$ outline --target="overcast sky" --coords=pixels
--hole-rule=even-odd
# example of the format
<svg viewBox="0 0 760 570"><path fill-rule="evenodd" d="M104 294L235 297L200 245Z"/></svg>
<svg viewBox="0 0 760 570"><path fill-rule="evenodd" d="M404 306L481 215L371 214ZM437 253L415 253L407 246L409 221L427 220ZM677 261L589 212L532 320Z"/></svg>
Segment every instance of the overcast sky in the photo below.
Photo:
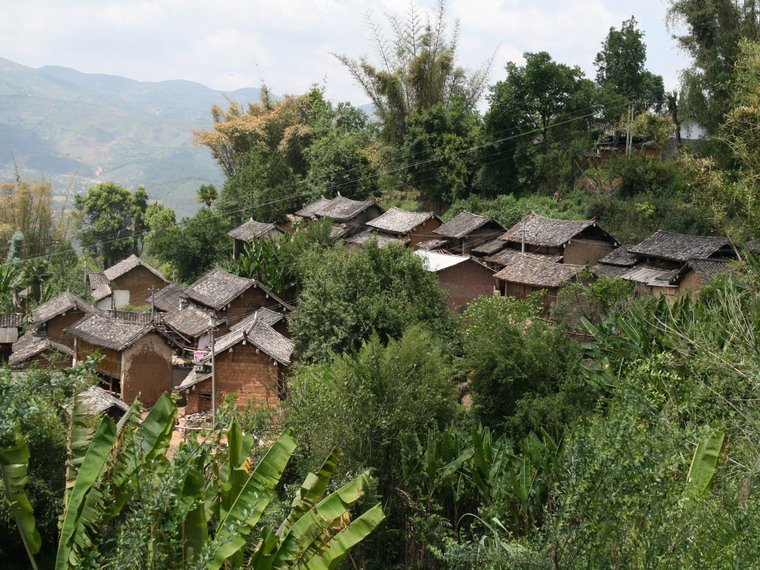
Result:
<svg viewBox="0 0 760 570"><path fill-rule="evenodd" d="M411 7L407 0L6 0L0 4L0 56L27 66L60 65L88 73L105 73L146 81L174 79L193 80L220 91L259 86L263 79L275 93L304 93L313 83L325 83L328 98L361 105L368 101L332 53L374 57L366 21L368 13L390 34L385 14L405 15ZM638 22L648 49L648 69L664 77L666 89L676 89L679 73L689 62L679 50L664 23L668 0L641 0L629 3L616 0L448 0L448 15L460 23L459 63L475 69L494 55L491 83L503 78L506 61L522 62L522 52L548 51L557 62L580 66L589 78L594 76L593 60L611 26L618 27L633 14ZM434 9L436 0L418 0L417 6L424 10Z"/></svg>

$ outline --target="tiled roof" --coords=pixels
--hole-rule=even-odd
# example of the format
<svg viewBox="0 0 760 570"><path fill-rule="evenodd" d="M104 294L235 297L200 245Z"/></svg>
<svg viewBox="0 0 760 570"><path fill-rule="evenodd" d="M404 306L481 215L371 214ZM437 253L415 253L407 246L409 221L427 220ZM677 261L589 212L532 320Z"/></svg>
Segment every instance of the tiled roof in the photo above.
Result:
<svg viewBox="0 0 760 570"><path fill-rule="evenodd" d="M491 224L496 226L495 231L505 229L497 221L492 218L473 214L466 211L459 214L433 231L435 234L450 238L461 238L486 225Z"/></svg>
<svg viewBox="0 0 760 570"><path fill-rule="evenodd" d="M629 248L636 246L633 242L623 244L606 255L599 259L599 263L603 264L627 267L631 267L635 265L638 259L636 255L630 253Z"/></svg>
<svg viewBox="0 0 760 570"><path fill-rule="evenodd" d="M184 290L182 286L176 283L171 283L160 290L155 292L151 300L151 296L145 299L146 304L150 304L152 299L157 310L168 312L178 308L180 304Z"/></svg>
<svg viewBox="0 0 760 570"><path fill-rule="evenodd" d="M641 256L659 258L667 260L685 262L691 258L707 259L729 245L729 240L724 237L691 235L674 233L658 230L657 232L637 245L630 247L628 251Z"/></svg>
<svg viewBox="0 0 760 570"><path fill-rule="evenodd" d="M277 228L276 223L265 223L256 221L251 218L250 219L228 233L227 235L235 239L245 241L249 241L256 237L260 237L268 234L271 232L282 234L283 232Z"/></svg>
<svg viewBox="0 0 760 570"><path fill-rule="evenodd" d="M232 331L218 339L214 345L214 352L218 355L243 341L247 341L280 363L286 365L290 364L294 345L292 341L275 330L264 322L256 319L247 326Z"/></svg>
<svg viewBox="0 0 760 570"><path fill-rule="evenodd" d="M620 278L631 270L629 267L603 264L600 263L590 268L590 269L593 274L598 277L611 278Z"/></svg>
<svg viewBox="0 0 760 570"><path fill-rule="evenodd" d="M705 283L720 274L730 273L732 270L730 266L726 261L717 260L695 259L690 259L671 279L671 283L676 284L689 270L693 270Z"/></svg>
<svg viewBox="0 0 760 570"><path fill-rule="evenodd" d="M507 245L500 237L486 242L471 250L473 254L486 256L495 254L505 248Z"/></svg>
<svg viewBox="0 0 760 570"><path fill-rule="evenodd" d="M64 331L90 344L120 351L129 346L153 330L153 325L149 323L128 323L96 311L88 314L71 326L67 327Z"/></svg>
<svg viewBox="0 0 760 570"><path fill-rule="evenodd" d="M746 242L745 247L751 252L756 253L760 253L760 238L757 238Z"/></svg>
<svg viewBox="0 0 760 570"><path fill-rule="evenodd" d="M247 317L231 325L230 330L235 331L250 326L256 320L260 321L267 325L272 327L286 317L282 314L271 310L267 308L263 307Z"/></svg>
<svg viewBox="0 0 760 570"><path fill-rule="evenodd" d="M201 304L216 310L220 310L245 291L256 284L256 280L237 276L220 268L216 268L186 288L184 292L185 296Z"/></svg>
<svg viewBox="0 0 760 570"><path fill-rule="evenodd" d="M548 262L525 256L521 258L494 275L495 278L505 281L541 287L560 287L569 280L577 276L585 267L580 265L564 264Z"/></svg>
<svg viewBox="0 0 760 570"><path fill-rule="evenodd" d="M552 263L557 263L561 261L562 256L558 255L533 253L521 253L521 251L511 248L507 248L493 255L489 256L485 258L485 261L501 266L507 266L520 260L524 257L528 257Z"/></svg>
<svg viewBox="0 0 760 570"><path fill-rule="evenodd" d="M345 243L351 244L362 245L373 239L376 240L378 246L382 247L391 243L396 243L404 245L408 243L410 239L390 236L371 230L366 230L355 235L345 239Z"/></svg>
<svg viewBox="0 0 760 570"><path fill-rule="evenodd" d="M0 344L11 344L17 342L19 335L19 328L15 327L6 327L4 328L0 327Z"/></svg>
<svg viewBox="0 0 760 570"><path fill-rule="evenodd" d="M181 308L177 308L162 315L163 322L181 334L187 337L195 338L200 336L209 330L214 325L210 325L210 321L213 317L212 312L204 309L192 303L189 303Z"/></svg>
<svg viewBox="0 0 760 570"><path fill-rule="evenodd" d="M86 313L94 311L94 307L70 291L66 291L38 306L32 310L31 322L36 325L44 323L55 317L71 310L77 310Z"/></svg>
<svg viewBox="0 0 760 570"><path fill-rule="evenodd" d="M13 313L11 314L0 314L0 328L21 328L23 324L23 315L20 313Z"/></svg>
<svg viewBox="0 0 760 570"><path fill-rule="evenodd" d="M184 391L198 384L199 383L209 379L212 377L211 373L205 372L200 372L193 369L185 378L180 385L176 387L176 391Z"/></svg>
<svg viewBox="0 0 760 570"><path fill-rule="evenodd" d="M327 217L339 222L350 221L364 211L375 204L373 201L359 201L350 199L339 195L330 201L323 197L315 203L311 204L295 213L297 216L306 217Z"/></svg>
<svg viewBox="0 0 760 570"><path fill-rule="evenodd" d="M87 276L89 287L93 291L104 285L108 286L108 279L104 273L100 273L90 272Z"/></svg>
<svg viewBox="0 0 760 570"><path fill-rule="evenodd" d="M320 199L314 202L295 212L295 215L306 218L311 217L315 217L324 207L331 202L323 196Z"/></svg>
<svg viewBox="0 0 760 570"><path fill-rule="evenodd" d="M129 407L125 402L106 391L96 386L92 386L79 394L77 398L86 408L91 415L98 415L112 408L116 408L124 412L128 411Z"/></svg>
<svg viewBox="0 0 760 570"><path fill-rule="evenodd" d="M168 280L157 270L133 254L127 258L106 269L104 273L106 278L110 281L112 281L125 274L135 268L141 266L145 268L162 280L168 283Z"/></svg>
<svg viewBox="0 0 760 570"><path fill-rule="evenodd" d="M506 241L521 242L532 245L555 247L563 245L588 228L596 225L595 220L570 221L550 218L532 212L507 231L501 238Z"/></svg>
<svg viewBox="0 0 760 570"><path fill-rule="evenodd" d="M53 351L71 359L73 356L73 350L69 347L55 342L47 338L27 343L15 350L9 358L7 363L11 366L17 367L37 355L47 351Z"/></svg>
<svg viewBox="0 0 760 570"><path fill-rule="evenodd" d="M417 243L417 248L421 250L431 250L440 249L444 248L447 244L449 240L443 239L432 239Z"/></svg>
<svg viewBox="0 0 760 570"><path fill-rule="evenodd" d="M407 234L411 232L416 228L431 219L436 217L435 212L411 212L393 206L392 208L367 223L367 225L386 232L401 234Z"/></svg>

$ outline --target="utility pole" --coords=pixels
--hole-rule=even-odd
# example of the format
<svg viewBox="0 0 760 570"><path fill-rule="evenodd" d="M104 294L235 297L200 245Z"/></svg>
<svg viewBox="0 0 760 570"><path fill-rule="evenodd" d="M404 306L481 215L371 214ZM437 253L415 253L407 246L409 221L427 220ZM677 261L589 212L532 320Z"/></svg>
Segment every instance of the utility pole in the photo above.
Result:
<svg viewBox="0 0 760 570"><path fill-rule="evenodd" d="M212 392L211 396L212 404L212 424L216 426L216 385L215 362L215 341L214 334L216 330L214 318L210 318L209 323L210 327L211 341L210 345L211 347L211 376Z"/></svg>
<svg viewBox="0 0 760 570"><path fill-rule="evenodd" d="M632 131L633 113L634 103L632 100L629 104L628 117L626 133L626 157L630 157L632 150L632 139L633 135Z"/></svg>

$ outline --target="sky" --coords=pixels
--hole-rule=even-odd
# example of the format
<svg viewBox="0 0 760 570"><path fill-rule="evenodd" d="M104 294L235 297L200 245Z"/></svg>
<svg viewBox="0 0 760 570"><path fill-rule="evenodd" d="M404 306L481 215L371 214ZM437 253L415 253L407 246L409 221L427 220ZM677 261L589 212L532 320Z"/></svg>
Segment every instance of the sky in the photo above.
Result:
<svg viewBox="0 0 760 570"><path fill-rule="evenodd" d="M344 54L357 58L363 55L376 62L367 18L373 19L390 39L387 15L406 16L411 6L410 0L33 0L4 0L0 6L0 56L33 68L56 64L83 72L117 75L143 81L179 79L194 81L214 89L227 91L266 83L276 94L302 94L315 84L324 85L328 99L362 105L369 101L333 54ZM492 58L490 85L505 77L504 65L510 61L522 64L522 52L548 51L556 62L580 66L590 79L595 75L593 61L611 27L620 28L623 21L635 16L648 49L647 69L663 77L667 91L678 87L679 72L688 66L689 60L677 47L665 23L668 0L640 0L636 3L608 0L449 0L446 7L450 22L459 21L458 63L473 70ZM435 0L417 0L416 5L423 13L435 9Z"/></svg>

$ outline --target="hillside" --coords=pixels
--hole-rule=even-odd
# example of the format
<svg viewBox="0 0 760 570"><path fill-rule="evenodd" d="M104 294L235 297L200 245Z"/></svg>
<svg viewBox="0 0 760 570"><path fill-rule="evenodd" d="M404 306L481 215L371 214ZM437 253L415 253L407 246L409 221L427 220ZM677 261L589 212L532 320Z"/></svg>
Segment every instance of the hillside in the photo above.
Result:
<svg viewBox="0 0 760 570"><path fill-rule="evenodd" d="M192 214L198 207L193 201L195 190L203 183L221 184L223 177L207 151L192 145L192 129L208 127L211 123L209 109L214 104L226 105L226 97L243 102L258 100L260 90L252 88L223 93L189 81L143 82L116 76L83 73L69 68L50 66L34 69L0 58L0 180L13 179L16 167L24 178L51 178L58 194L64 194L70 185L77 193L100 181L112 181L131 189L144 185L151 197L161 200L176 210L179 216Z"/></svg>

